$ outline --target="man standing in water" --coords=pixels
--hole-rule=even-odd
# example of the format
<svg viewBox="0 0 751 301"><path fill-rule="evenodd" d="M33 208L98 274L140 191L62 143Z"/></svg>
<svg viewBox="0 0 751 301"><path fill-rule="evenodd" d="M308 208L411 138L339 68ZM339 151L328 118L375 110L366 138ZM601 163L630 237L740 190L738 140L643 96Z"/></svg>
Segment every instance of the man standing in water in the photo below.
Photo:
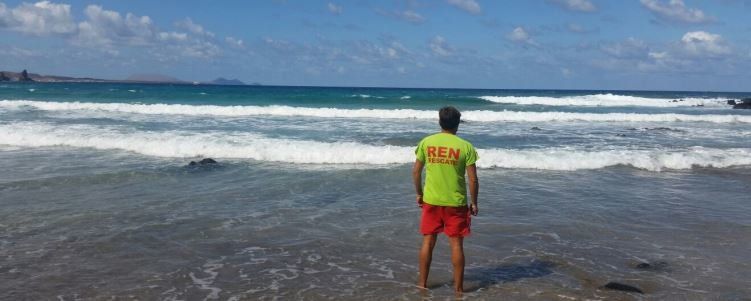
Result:
<svg viewBox="0 0 751 301"><path fill-rule="evenodd" d="M424 138L418 145L416 151L416 159L413 169L413 180L417 195L417 205L422 208L420 231L423 235L423 241L420 253L419 276L418 287L427 288L427 282L432 256L438 233L443 232L448 236L451 248L455 291L459 293L463 292L463 284L465 260L463 249L463 238L470 234L470 214L476 216L479 212L477 201L479 186L475 166L478 156L472 144L456 136L461 115L455 107L445 107L439 110L439 122L442 132ZM465 171L469 178L469 187L472 203L467 207ZM422 170L426 166L426 179L423 191L422 180Z"/></svg>

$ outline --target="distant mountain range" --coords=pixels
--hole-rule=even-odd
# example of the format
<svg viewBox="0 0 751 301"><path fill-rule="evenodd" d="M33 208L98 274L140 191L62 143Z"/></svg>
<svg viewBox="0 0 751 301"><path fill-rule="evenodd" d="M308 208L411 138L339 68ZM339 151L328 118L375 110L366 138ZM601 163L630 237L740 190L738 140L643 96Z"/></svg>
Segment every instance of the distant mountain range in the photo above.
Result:
<svg viewBox="0 0 751 301"><path fill-rule="evenodd" d="M245 83L237 79L226 79L222 77L220 77L212 81L206 83L208 84L223 85L246 85Z"/></svg>
<svg viewBox="0 0 751 301"><path fill-rule="evenodd" d="M211 81L205 82L195 82L182 80L174 77L160 74L151 74L147 73L141 74L134 74L123 80L114 80L91 78L72 77L52 75L44 75L33 73L28 73L25 69L21 72L0 71L0 82L4 81L15 82L35 82L58 83L62 82L83 83L153 83L174 84L215 85L247 85L238 79L228 79L221 77ZM258 83L253 83L250 85L261 85Z"/></svg>

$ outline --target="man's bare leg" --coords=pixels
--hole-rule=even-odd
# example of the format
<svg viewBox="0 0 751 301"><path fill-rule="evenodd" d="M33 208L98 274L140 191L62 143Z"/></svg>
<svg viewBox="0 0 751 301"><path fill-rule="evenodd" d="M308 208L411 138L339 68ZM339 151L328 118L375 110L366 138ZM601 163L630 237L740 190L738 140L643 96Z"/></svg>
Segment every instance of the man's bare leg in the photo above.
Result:
<svg viewBox="0 0 751 301"><path fill-rule="evenodd" d="M433 250L435 246L437 238L436 234L430 235L423 235L423 243L421 248L420 255L419 277L418 286L422 288L427 288L427 281L431 263Z"/></svg>
<svg viewBox="0 0 751 301"><path fill-rule="evenodd" d="M463 249L463 237L449 237L449 241L451 249L452 255L453 272L454 280L454 287L456 293L463 293L463 284L465 263L465 259Z"/></svg>

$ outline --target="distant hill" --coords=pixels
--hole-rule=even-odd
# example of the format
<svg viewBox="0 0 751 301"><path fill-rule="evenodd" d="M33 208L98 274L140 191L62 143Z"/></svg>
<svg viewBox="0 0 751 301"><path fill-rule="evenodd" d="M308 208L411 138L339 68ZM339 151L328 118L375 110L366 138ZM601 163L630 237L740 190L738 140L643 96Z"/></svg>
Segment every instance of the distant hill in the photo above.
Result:
<svg viewBox="0 0 751 301"><path fill-rule="evenodd" d="M20 72L4 71L0 71L0 81L25 82L110 82L110 81L101 79L89 78L79 78L63 76L48 75L44 75L33 73L28 73L24 70Z"/></svg>
<svg viewBox="0 0 751 301"><path fill-rule="evenodd" d="M245 83L237 79L228 79L221 77L209 82L206 82L206 84L221 85L246 85Z"/></svg>
<svg viewBox="0 0 751 301"><path fill-rule="evenodd" d="M181 80L177 78L161 74L156 74L144 73L142 74L134 74L125 79L125 81L136 82L144 82L165 83L188 83L188 82Z"/></svg>
<svg viewBox="0 0 751 301"><path fill-rule="evenodd" d="M186 81L173 77L161 74L148 73L134 74L123 80L113 80L83 77L75 77L51 75L44 75L33 73L28 73L25 69L21 72L5 71L0 71L0 82L37 82L46 83L55 82L62 83L66 82L77 83L152 83L175 84L191 84L196 85L200 84L213 85L247 85L238 79L228 79L221 77L209 82L194 82ZM250 85L262 85L255 82Z"/></svg>

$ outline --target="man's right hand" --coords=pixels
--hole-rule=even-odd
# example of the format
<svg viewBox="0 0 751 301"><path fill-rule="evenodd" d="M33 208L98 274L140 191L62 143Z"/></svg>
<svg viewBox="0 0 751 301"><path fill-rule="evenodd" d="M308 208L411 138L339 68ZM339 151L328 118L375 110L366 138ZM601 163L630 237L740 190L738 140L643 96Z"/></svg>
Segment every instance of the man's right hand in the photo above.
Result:
<svg viewBox="0 0 751 301"><path fill-rule="evenodd" d="M418 207L422 208L423 204L423 196L421 195L417 195L416 198L417 203Z"/></svg>
<svg viewBox="0 0 751 301"><path fill-rule="evenodd" d="M479 209L477 205L475 204L470 204L470 212L473 216L477 216L479 212Z"/></svg>

